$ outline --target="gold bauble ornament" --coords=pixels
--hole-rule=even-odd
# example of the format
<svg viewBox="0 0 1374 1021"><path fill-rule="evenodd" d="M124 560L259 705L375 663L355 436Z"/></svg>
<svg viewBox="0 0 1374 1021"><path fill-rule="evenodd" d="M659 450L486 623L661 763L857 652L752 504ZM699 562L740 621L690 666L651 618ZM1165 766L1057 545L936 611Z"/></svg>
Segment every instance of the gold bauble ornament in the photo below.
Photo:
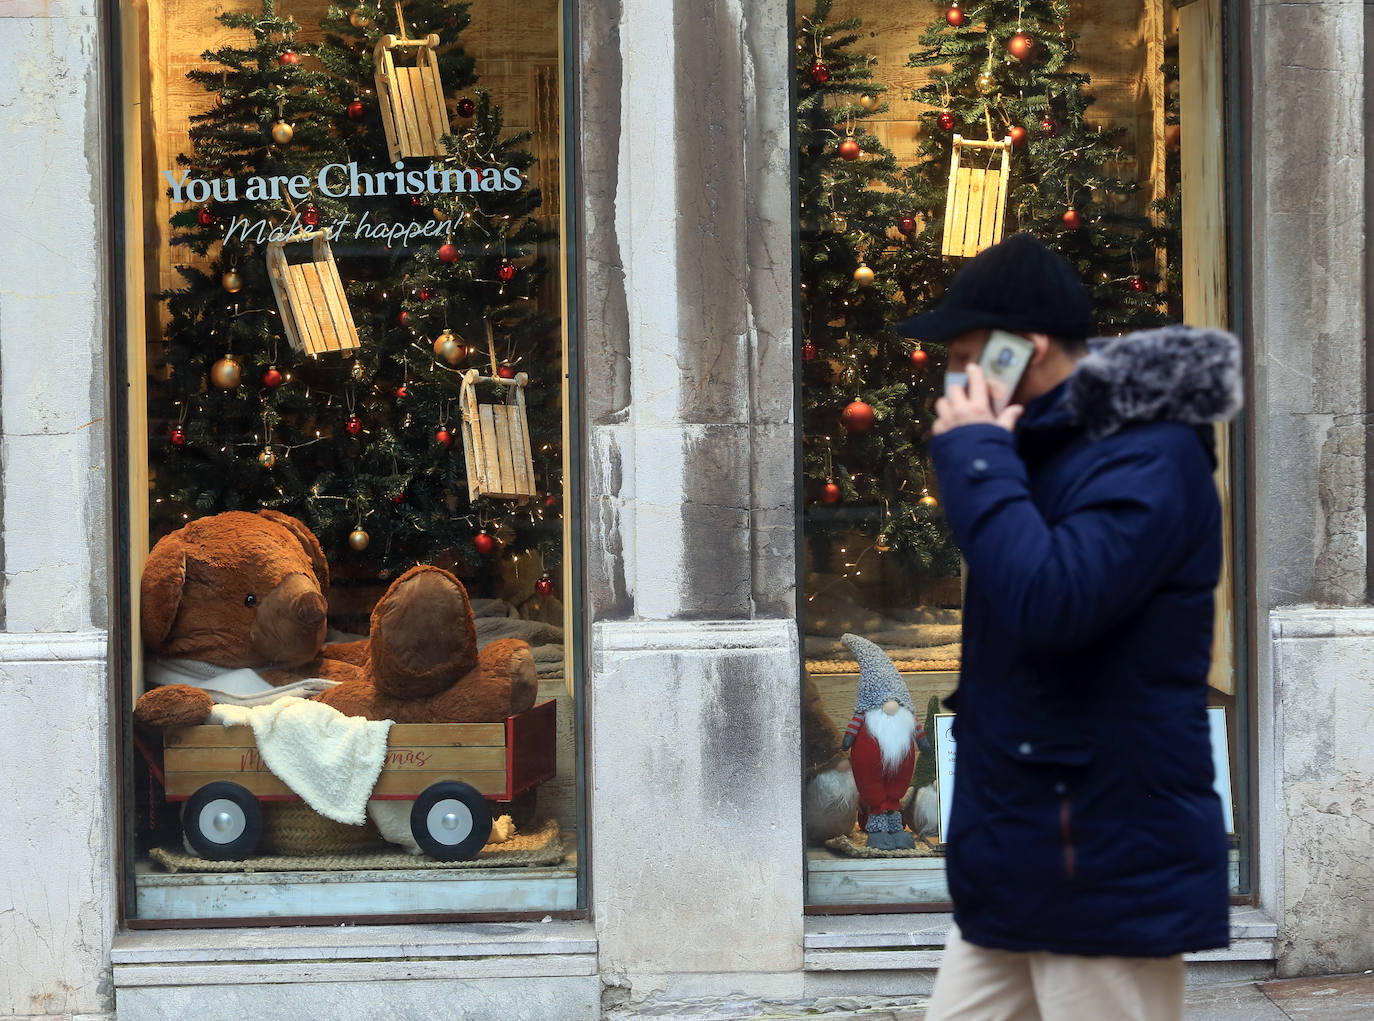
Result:
<svg viewBox="0 0 1374 1021"><path fill-rule="evenodd" d="M215 386L225 390L232 390L237 388L240 384L242 373L242 366L233 355L226 355L214 363L211 369L211 379Z"/></svg>
<svg viewBox="0 0 1374 1021"><path fill-rule="evenodd" d="M862 261L854 272L853 277L854 281L861 287L869 287L874 283L875 275L873 270L864 263Z"/></svg>
<svg viewBox="0 0 1374 1021"><path fill-rule="evenodd" d="M360 527L357 527L348 535L348 542L351 549L360 552L364 550L368 547L370 541L370 537L368 533Z"/></svg>
<svg viewBox="0 0 1374 1021"><path fill-rule="evenodd" d="M276 462L276 454L269 448L266 448L259 454L258 459L259 464L265 469L269 469L273 468Z"/></svg>
<svg viewBox="0 0 1374 1021"><path fill-rule="evenodd" d="M434 353L443 359L451 365L456 365L466 357L467 353L466 346L458 342L458 338L451 330L445 329L436 339L433 346Z"/></svg>
<svg viewBox="0 0 1374 1021"><path fill-rule="evenodd" d="M978 77L976 84L979 91L986 94L994 90L996 86L996 80L990 72L985 72Z"/></svg>
<svg viewBox="0 0 1374 1021"><path fill-rule="evenodd" d="M283 120L279 120L272 125L271 134L273 141L280 145L284 145L290 142L295 134L292 125Z"/></svg>
<svg viewBox="0 0 1374 1021"><path fill-rule="evenodd" d="M881 101L875 96L871 94L863 94L859 100L860 104L863 109L870 112L876 110Z"/></svg>
<svg viewBox="0 0 1374 1021"><path fill-rule="evenodd" d="M223 273L221 280L222 286L228 293L236 293L242 288L243 284L242 278L236 269L230 269Z"/></svg>
<svg viewBox="0 0 1374 1021"><path fill-rule="evenodd" d="M349 17L349 21L352 26L356 28L365 28L371 25L371 19L363 9L359 9L352 12Z"/></svg>
<svg viewBox="0 0 1374 1021"><path fill-rule="evenodd" d="M933 496L929 494L928 490L923 489L923 493L918 502L921 507L928 510L933 509L938 506L938 500Z"/></svg>
<svg viewBox="0 0 1374 1021"><path fill-rule="evenodd" d="M350 369L350 375L353 380L360 381L364 379L366 372L365 367L361 361L355 359Z"/></svg>
<svg viewBox="0 0 1374 1021"><path fill-rule="evenodd" d="M875 548L880 552L887 552L891 549L889 538L885 533L878 535L875 541Z"/></svg>

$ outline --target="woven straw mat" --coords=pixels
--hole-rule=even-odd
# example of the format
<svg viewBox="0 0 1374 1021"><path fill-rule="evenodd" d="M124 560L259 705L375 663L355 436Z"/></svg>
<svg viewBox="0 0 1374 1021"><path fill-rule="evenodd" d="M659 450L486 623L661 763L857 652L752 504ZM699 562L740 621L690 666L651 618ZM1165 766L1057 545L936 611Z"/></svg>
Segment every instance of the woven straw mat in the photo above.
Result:
<svg viewBox="0 0 1374 1021"><path fill-rule="evenodd" d="M867 834L860 831L847 835L843 835L829 839L824 843L828 849L850 857L863 858L915 858L941 856L939 852L922 838L917 838L915 848L907 850L889 850L871 849L867 847Z"/></svg>
<svg viewBox="0 0 1374 1021"><path fill-rule="evenodd" d="M564 849L558 821L550 819L530 834L519 834L502 843L488 844L474 859L446 862L398 851L389 851L293 855L259 855L240 861L210 861L172 849L155 848L150 851L151 857L169 872L212 872L327 871L443 869L481 869L556 865L564 859Z"/></svg>

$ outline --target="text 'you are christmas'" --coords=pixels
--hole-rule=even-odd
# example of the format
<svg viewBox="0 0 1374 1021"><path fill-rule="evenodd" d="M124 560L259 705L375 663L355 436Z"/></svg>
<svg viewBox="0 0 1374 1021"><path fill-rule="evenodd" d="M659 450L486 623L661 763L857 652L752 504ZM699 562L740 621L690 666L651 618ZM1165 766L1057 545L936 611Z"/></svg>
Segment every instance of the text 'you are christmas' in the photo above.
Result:
<svg viewBox="0 0 1374 1021"><path fill-rule="evenodd" d="M361 171L357 162L324 164L313 179L308 175L255 175L243 181L242 198L249 201L279 200L286 196L302 200L310 195L312 187L327 197L407 195L518 191L526 184L519 170L514 166L458 169L435 167L407 170L399 160L393 170L370 173ZM234 202L240 199L239 178L192 179L188 170L178 179L172 171L164 170L162 174L169 184L172 201L177 203Z"/></svg>

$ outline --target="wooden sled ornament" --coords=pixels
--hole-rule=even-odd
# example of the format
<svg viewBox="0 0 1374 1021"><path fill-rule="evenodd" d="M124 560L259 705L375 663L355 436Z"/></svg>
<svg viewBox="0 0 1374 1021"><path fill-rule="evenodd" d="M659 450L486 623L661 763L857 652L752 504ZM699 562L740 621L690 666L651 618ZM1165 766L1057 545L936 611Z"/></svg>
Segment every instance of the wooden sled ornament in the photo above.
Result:
<svg viewBox="0 0 1374 1021"><path fill-rule="evenodd" d="M488 324L488 342L492 365L492 376L482 377L477 369L469 369L463 377L460 395L463 440L470 500L482 496L523 501L537 496L525 402L525 389L529 376L522 372L510 380L497 376L492 333ZM506 400L504 404L482 404L477 401L476 384L489 382L505 386Z"/></svg>
<svg viewBox="0 0 1374 1021"><path fill-rule="evenodd" d="M971 257L999 242L1002 237L1009 177L1012 142L1009 135L1001 141L978 141L964 138L956 133L953 139L953 154L944 223L942 254L948 256ZM976 167L960 161L963 148L1001 151L1000 167Z"/></svg>
<svg viewBox="0 0 1374 1021"><path fill-rule="evenodd" d="M269 276L286 336L292 347L313 357L330 352L351 352L360 346L357 332L327 237L326 230L314 230L291 235L284 239L266 243L266 257ZM287 261L284 245L312 241L311 259L298 264Z"/></svg>
<svg viewBox="0 0 1374 1021"><path fill-rule="evenodd" d="M413 157L433 157L444 154L441 139L448 129L443 90L435 48L439 45L439 37L433 33L420 40L406 39L403 24L401 36L386 34L377 43L374 53L374 77L391 162ZM398 64L395 59L398 50L413 49L416 62L414 66Z"/></svg>

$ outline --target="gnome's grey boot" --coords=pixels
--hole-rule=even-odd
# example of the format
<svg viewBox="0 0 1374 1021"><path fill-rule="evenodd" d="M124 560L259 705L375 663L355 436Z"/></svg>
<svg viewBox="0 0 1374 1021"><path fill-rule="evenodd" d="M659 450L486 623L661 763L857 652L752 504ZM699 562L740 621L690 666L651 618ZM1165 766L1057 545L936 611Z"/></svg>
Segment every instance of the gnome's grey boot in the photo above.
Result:
<svg viewBox="0 0 1374 1021"><path fill-rule="evenodd" d="M866 827L868 837L866 846L878 850L898 850L914 848L914 837L903 828L900 811L893 811L871 815L868 820Z"/></svg>

